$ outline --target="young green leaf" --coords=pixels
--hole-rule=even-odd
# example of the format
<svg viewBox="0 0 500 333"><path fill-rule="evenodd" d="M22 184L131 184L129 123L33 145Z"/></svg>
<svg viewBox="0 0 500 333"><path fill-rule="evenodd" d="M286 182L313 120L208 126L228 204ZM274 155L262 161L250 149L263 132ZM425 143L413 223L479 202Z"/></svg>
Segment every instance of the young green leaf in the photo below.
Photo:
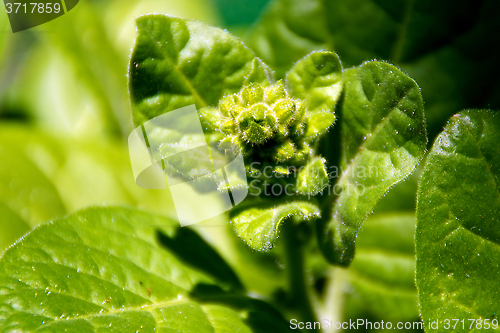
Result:
<svg viewBox="0 0 500 333"><path fill-rule="evenodd" d="M500 116L498 112L483 110L468 110L453 116L443 131L436 140L429 155L420 181L417 200L417 231L416 235L417 281L422 316L425 320L441 318L446 314L446 318L495 319L498 314L498 302L500 295L498 284L500 277L500 195L499 191L500 177ZM474 326L470 331L482 331Z"/></svg>
<svg viewBox="0 0 500 333"><path fill-rule="evenodd" d="M286 80L287 87L293 97L305 100L305 107L308 118L305 136L306 140L311 141L322 135L331 128L336 119L335 114L335 107L340 97L343 88L342 73L342 66L338 57L335 53L326 51L318 51L308 55L295 64L293 68L287 73Z"/></svg>
<svg viewBox="0 0 500 333"><path fill-rule="evenodd" d="M320 136L324 134L331 128L334 123L336 119L335 115L329 111L320 111L316 112L308 112L308 118L306 122L307 126L306 132L304 137L306 141L312 141Z"/></svg>
<svg viewBox="0 0 500 333"><path fill-rule="evenodd" d="M320 216L320 210L315 204L304 201L293 201L271 207L265 206L255 206L243 207L232 212L231 221L238 236L244 240L249 246L256 250L263 251L269 251L276 241L279 235L279 228L284 221L294 216L300 217L303 220L311 220Z"/></svg>
<svg viewBox="0 0 500 333"><path fill-rule="evenodd" d="M341 189L329 219L324 218L318 221L318 235L321 248L327 259L333 264L349 265L354 255L356 235L363 222L372 211L378 201L392 186L410 175L424 154L427 142L422 98L417 84L397 68L387 63L372 61L361 66L344 71L345 86L341 112L342 160L341 166L345 169L339 181Z"/></svg>
<svg viewBox="0 0 500 333"><path fill-rule="evenodd" d="M138 125L165 112L195 103L198 108L216 105L223 96L239 91L244 85L255 82L267 85L272 81L269 69L237 38L224 31L193 20L186 20L165 15L151 14L137 19L138 35L130 64L130 90L133 108L134 123Z"/></svg>
<svg viewBox="0 0 500 333"><path fill-rule="evenodd" d="M321 192L324 188L328 186L328 172L327 172L324 159L319 157L315 157L303 168L299 171L297 178L297 185L296 187L299 194L313 196Z"/></svg>
<svg viewBox="0 0 500 333"><path fill-rule="evenodd" d="M318 51L308 55L295 64L293 68L287 73L286 80L286 84L289 91L294 98L304 99L306 110L310 112L327 111L334 113L335 106L340 97L343 88L342 75L342 66L338 57L335 53L327 51Z"/></svg>
<svg viewBox="0 0 500 333"><path fill-rule="evenodd" d="M174 221L133 210L118 208L100 208L86 210L36 229L6 251L0 263L0 277L1 331L88 332L113 329L118 332L133 332L176 331L197 333L218 331L229 332L253 332L252 318L259 314L259 309L246 312L210 302L198 303L191 295L191 291L201 284L211 284L215 282L212 277L185 264L174 254L158 244L156 231L160 230L171 237L179 226ZM274 325L270 319L269 326Z"/></svg>

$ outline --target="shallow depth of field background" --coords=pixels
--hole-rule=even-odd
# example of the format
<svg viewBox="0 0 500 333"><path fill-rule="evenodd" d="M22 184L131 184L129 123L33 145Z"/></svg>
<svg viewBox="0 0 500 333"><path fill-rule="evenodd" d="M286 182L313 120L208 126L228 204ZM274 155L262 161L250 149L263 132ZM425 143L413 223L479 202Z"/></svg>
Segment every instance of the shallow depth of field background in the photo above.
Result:
<svg viewBox="0 0 500 333"><path fill-rule="evenodd" d="M12 34L5 10L0 7L0 252L32 228L85 207L99 205L126 205L175 218L169 191L145 190L135 186L129 161L126 139L133 128L127 88L128 60L135 36L134 19L139 15L153 12L200 20L226 29L243 38L264 9L268 0L185 0L181 1L135 0L81 0L75 9L55 20L29 30ZM310 256L308 266L312 275L335 270L341 278L338 287L344 295L344 318L401 321L418 320L416 290L411 285L413 265L400 270L408 261L403 260L391 270L381 272L379 277L370 276L364 269L372 264L370 271L377 271L377 260L385 260L383 253L378 256L372 251L363 256L363 244L368 248L373 245L369 237L360 242L360 257L349 270L326 268L320 256ZM267 255L253 253L226 228L227 217L222 216L194 227L219 249L225 258L234 265L249 290L279 299L280 289L285 284L278 252ZM413 252L414 212L418 171L384 198L360 235L370 232L384 242L397 224L405 253L402 258ZM499 81L492 82L488 90L475 93L476 98L450 98L451 106L426 101L426 96L436 96L444 86L463 84L436 71L420 72L410 67L404 68L424 88L423 95L426 105L430 144L448 117L466 107L500 107ZM403 222L377 219L377 213L396 210L406 216ZM474 86L474 80L484 83L483 73L469 73L467 68L456 68L469 76L465 84ZM485 31L483 45L498 49L498 34ZM396 285L401 274L409 274L410 287ZM323 291L322 279L320 275L315 281L315 289ZM481 92L489 95L488 101L481 99Z"/></svg>
<svg viewBox="0 0 500 333"><path fill-rule="evenodd" d="M55 20L29 30L13 34L3 5L0 11L0 135L0 215L15 215L22 227L11 228L3 225L0 235L0 246L7 246L31 227L90 205L111 204L127 204L169 215L174 214L169 193L143 190L135 186L127 154L126 139L133 128L127 86L128 59L135 39L135 17L148 13L166 13L176 16L195 19L243 33L259 14L266 1L255 1L250 5L243 2L187 0L183 1L100 1L82 0L74 10Z"/></svg>

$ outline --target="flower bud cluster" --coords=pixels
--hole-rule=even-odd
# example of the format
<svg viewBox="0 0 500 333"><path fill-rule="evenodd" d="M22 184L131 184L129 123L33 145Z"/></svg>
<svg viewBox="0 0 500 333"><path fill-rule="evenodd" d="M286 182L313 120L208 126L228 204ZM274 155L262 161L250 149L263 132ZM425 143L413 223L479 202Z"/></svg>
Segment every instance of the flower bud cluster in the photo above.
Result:
<svg viewBox="0 0 500 333"><path fill-rule="evenodd" d="M304 101L292 98L288 94L281 80L272 86L264 87L257 83L253 83L241 89L238 93L226 96L218 103L218 109L207 108L201 111L206 122L210 123L221 131L224 137L220 144L229 143L239 148L244 157L253 157L252 160L267 161L273 164L302 165L307 161L311 154L310 144L303 139L307 124Z"/></svg>

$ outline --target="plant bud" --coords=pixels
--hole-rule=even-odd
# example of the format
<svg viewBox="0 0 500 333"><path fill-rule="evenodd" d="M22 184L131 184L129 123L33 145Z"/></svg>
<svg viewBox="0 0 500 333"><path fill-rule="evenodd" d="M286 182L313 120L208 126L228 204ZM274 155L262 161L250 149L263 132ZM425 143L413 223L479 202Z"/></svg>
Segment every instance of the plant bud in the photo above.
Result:
<svg viewBox="0 0 500 333"><path fill-rule="evenodd" d="M288 97L282 80L279 80L275 85L268 87L265 88L265 91L266 101L268 104L272 104L279 99Z"/></svg>
<svg viewBox="0 0 500 333"><path fill-rule="evenodd" d="M256 83L252 83L251 85L243 88L241 92L241 102L242 100L244 106L253 105L251 104L259 103L263 102L264 98L264 90L260 84Z"/></svg>

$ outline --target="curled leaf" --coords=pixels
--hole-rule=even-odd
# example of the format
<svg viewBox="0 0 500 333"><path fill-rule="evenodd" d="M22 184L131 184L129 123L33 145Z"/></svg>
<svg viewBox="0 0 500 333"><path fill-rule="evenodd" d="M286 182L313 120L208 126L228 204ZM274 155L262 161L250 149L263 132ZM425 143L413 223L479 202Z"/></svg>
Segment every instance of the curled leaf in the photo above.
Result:
<svg viewBox="0 0 500 333"><path fill-rule="evenodd" d="M335 115L328 111L321 111L317 112L309 112L307 121L306 125L305 140L311 141L324 134L331 128L334 123L336 119Z"/></svg>
<svg viewBox="0 0 500 333"><path fill-rule="evenodd" d="M315 204L304 201L291 201L286 203L270 207L264 206L245 207L238 211L232 213L231 222L238 236L246 242L251 247L256 250L263 251L267 251L273 246L279 235L279 229L282 223L287 219L293 216L297 216L303 220L310 220L320 217L320 210Z"/></svg>
<svg viewBox="0 0 500 333"><path fill-rule="evenodd" d="M338 57L335 53L327 51L319 51L311 53L297 62L287 74L286 79L286 84L292 96L296 98L304 99L306 104L306 110L310 112L327 111L333 114L337 102L339 101L343 88L342 66Z"/></svg>

